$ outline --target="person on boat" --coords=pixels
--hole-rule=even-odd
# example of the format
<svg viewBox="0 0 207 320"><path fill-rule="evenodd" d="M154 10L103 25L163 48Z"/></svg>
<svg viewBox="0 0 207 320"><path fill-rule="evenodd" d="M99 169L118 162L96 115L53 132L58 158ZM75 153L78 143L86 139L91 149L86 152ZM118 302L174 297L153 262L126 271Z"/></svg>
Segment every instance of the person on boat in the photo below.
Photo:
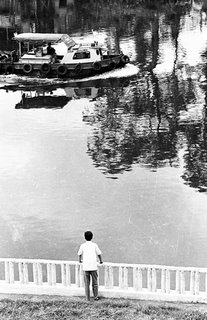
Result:
<svg viewBox="0 0 207 320"><path fill-rule="evenodd" d="M97 256L101 264L103 263L101 254L101 250L99 248L97 244L92 241L91 241L93 237L93 233L90 231L85 231L84 235L86 242L82 244L81 245L78 252L79 259L79 263L83 263L83 271L84 275L85 289L86 298L89 302L90 298L90 281L92 278L92 286L94 298L94 300L98 300L99 299L98 294L98 287Z"/></svg>
<svg viewBox="0 0 207 320"><path fill-rule="evenodd" d="M51 46L51 42L49 42L47 48L47 54L50 55L54 55L56 53L55 49Z"/></svg>
<svg viewBox="0 0 207 320"><path fill-rule="evenodd" d="M16 51L12 51L11 56L12 62L17 62L18 60L18 55Z"/></svg>
<svg viewBox="0 0 207 320"><path fill-rule="evenodd" d="M8 60L8 55L3 53L0 53L0 61L6 61L7 58Z"/></svg>

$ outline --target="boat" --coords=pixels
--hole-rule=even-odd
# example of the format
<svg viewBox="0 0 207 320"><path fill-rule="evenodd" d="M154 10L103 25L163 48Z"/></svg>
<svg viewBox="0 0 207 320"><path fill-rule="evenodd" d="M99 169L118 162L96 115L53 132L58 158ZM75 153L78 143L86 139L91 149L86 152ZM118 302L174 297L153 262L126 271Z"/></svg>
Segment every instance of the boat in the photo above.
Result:
<svg viewBox="0 0 207 320"><path fill-rule="evenodd" d="M82 78L91 76L118 68L124 67L130 60L128 56L121 52L113 53L110 51L97 41L76 43L69 35L65 34L32 33L22 33L20 34L15 34L13 39L18 42L18 52L4 53L0 53L0 73L7 74L15 74L31 76L49 77L68 78Z"/></svg>

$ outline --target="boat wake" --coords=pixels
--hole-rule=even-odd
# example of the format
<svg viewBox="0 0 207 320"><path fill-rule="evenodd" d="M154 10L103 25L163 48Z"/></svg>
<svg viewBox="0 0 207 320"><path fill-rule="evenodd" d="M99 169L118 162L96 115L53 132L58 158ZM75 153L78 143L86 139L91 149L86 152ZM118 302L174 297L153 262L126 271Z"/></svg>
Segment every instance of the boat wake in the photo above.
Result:
<svg viewBox="0 0 207 320"><path fill-rule="evenodd" d="M32 77L24 76L20 76L12 74L8 75L0 75L0 89L8 86L11 85L21 88L23 86L40 86L44 87L45 86L56 85L56 86L60 85L74 84L94 81L100 80L115 79L128 78L136 75L139 71L138 67L132 64L128 64L124 67L119 69L117 69L98 75L82 79L66 79L68 80L57 78L51 78L53 79L47 78Z"/></svg>
<svg viewBox="0 0 207 320"><path fill-rule="evenodd" d="M120 78L131 77L137 74L139 70L140 69L136 66L132 64L126 64L125 67L118 69L113 70L96 76L88 78L82 79L82 81L95 80L103 79Z"/></svg>

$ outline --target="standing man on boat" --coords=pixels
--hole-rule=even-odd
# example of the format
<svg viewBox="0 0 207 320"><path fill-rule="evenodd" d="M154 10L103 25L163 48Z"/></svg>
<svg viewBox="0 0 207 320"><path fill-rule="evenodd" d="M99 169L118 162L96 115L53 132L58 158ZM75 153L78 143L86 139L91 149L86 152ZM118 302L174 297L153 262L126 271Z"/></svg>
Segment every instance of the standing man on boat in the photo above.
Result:
<svg viewBox="0 0 207 320"><path fill-rule="evenodd" d="M50 55L54 55L56 53L54 48L51 46L51 42L49 42L48 45L47 50L47 54Z"/></svg>

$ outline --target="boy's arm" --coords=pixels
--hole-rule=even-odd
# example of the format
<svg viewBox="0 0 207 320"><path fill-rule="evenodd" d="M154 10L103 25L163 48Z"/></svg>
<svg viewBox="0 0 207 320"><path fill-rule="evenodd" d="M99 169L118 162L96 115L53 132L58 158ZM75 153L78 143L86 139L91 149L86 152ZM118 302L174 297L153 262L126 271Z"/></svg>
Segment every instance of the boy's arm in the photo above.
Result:
<svg viewBox="0 0 207 320"><path fill-rule="evenodd" d="M82 263L82 259L83 253L82 245L81 245L78 251L78 255L79 263Z"/></svg>
<svg viewBox="0 0 207 320"><path fill-rule="evenodd" d="M102 255L102 253L97 244L95 244L96 252L96 253L98 257L101 265L103 262L102 257L101 253Z"/></svg>
<svg viewBox="0 0 207 320"><path fill-rule="evenodd" d="M101 265L103 262L102 257L103 256L99 255L98 256L100 263Z"/></svg>

